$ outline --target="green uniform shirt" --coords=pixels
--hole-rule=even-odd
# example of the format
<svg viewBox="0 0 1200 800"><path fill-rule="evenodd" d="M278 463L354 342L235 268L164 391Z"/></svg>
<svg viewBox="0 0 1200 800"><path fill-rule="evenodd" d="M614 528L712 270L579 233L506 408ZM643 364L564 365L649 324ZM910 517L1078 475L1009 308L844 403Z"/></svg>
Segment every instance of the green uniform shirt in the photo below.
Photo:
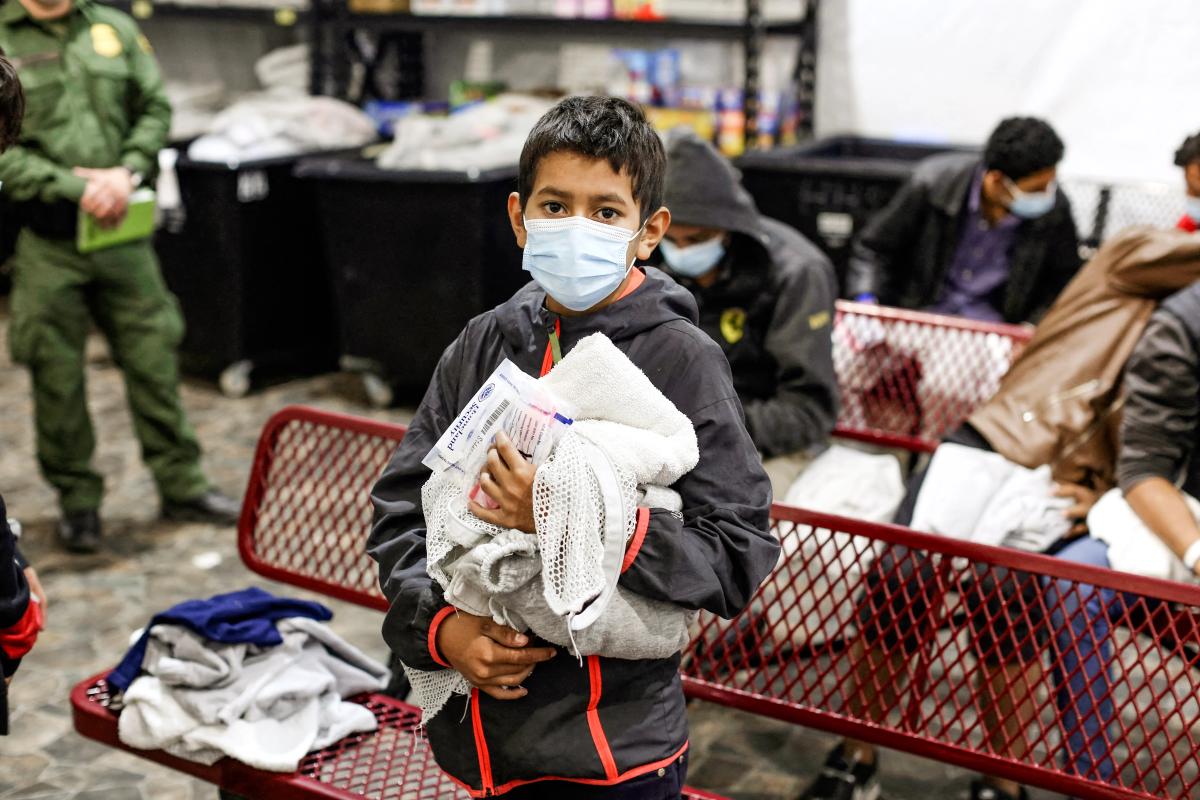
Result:
<svg viewBox="0 0 1200 800"><path fill-rule="evenodd" d="M27 111L19 144L0 157L0 176L5 194L17 201L80 201L87 182L71 173L74 167L108 168L122 165L141 175L153 172L169 132L171 111L150 46L130 16L90 0L74 0L74 9L60 20L35 21L17 0L8 0L0 8L0 46L17 67L27 97Z"/></svg>

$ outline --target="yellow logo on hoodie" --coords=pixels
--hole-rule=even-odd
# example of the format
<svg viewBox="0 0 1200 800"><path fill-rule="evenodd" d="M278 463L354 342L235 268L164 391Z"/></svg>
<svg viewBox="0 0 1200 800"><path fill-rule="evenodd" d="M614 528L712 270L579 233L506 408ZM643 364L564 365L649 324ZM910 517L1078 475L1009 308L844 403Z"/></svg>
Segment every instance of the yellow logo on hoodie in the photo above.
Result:
<svg viewBox="0 0 1200 800"><path fill-rule="evenodd" d="M98 23L91 26L90 32L94 50L98 55L108 58L115 58L121 55L124 50L121 40L115 28L109 24Z"/></svg>
<svg viewBox="0 0 1200 800"><path fill-rule="evenodd" d="M746 310L739 308L729 308L724 311L720 319L720 329L723 336L729 344L736 344L744 338L746 318Z"/></svg>

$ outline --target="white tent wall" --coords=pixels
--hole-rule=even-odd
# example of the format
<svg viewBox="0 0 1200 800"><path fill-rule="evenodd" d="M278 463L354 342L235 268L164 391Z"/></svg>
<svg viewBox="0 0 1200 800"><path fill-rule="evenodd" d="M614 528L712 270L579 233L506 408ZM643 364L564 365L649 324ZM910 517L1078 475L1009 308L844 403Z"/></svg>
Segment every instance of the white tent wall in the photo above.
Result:
<svg viewBox="0 0 1200 800"><path fill-rule="evenodd" d="M1200 129L1200 16L1195 0L987 0L827 0L821 5L816 124L819 135L848 132L877 137L971 143L981 143L1000 118L1015 114L1037 115L1051 121L1068 145L1063 174L1119 181L1181 181L1171 157L1185 136Z"/></svg>

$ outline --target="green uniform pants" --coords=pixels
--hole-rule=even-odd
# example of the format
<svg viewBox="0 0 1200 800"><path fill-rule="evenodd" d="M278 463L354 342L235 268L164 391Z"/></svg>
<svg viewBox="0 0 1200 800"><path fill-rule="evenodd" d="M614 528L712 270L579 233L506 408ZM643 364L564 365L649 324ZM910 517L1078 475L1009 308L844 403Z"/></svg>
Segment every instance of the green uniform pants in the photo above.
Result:
<svg viewBox="0 0 1200 800"><path fill-rule="evenodd" d="M114 360L123 371L127 396L143 458L152 472L162 498L187 501L209 488L199 464L200 448L179 400L176 350L183 334L183 321L176 301L165 286L150 242L139 242L84 255L77 252L72 242L46 239L24 230L19 237L15 253L9 338L13 360L29 367L33 384L38 460L43 476L59 491L62 510L67 513L99 509L104 481L90 466L96 441L85 399L85 341L93 319L108 340Z"/></svg>

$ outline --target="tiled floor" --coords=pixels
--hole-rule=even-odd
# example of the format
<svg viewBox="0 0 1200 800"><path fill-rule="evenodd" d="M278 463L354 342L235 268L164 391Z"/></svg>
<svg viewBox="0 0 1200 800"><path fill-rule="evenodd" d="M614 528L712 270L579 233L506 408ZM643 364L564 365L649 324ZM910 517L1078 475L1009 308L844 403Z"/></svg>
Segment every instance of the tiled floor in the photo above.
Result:
<svg viewBox="0 0 1200 800"><path fill-rule="evenodd" d="M89 369L89 401L98 432L97 466L107 476L108 492L103 510L107 542L103 554L91 557L68 556L51 541L56 511L54 496L38 477L33 456L28 378L8 361L6 345L0 333L0 491L26 528L25 550L40 572L50 597L47 632L23 665L11 689L13 735L0 741L0 799L60 800L209 800L217 791L187 777L85 740L73 732L67 697L73 683L112 664L127 645L128 636L154 612L181 600L266 582L249 573L237 558L233 529L199 525L173 525L158 521L155 490L139 459L126 411L119 373L105 357L103 345L94 341ZM826 735L709 706L693 708L693 758L690 783L743 800L785 800L796 796L833 741ZM217 485L236 494L244 484L258 430L273 411L291 402L399 420L406 414L368 411L357 380L337 374L279 385L238 401L223 398L210 385L187 384L184 399L205 448L205 465ZM960 796L969 781L964 773L924 760L889 753L885 758L885 796L891 800L930 800ZM378 614L328 600L336 613L334 625L344 637L382 659ZM0 331L7 325L0 313Z"/></svg>

